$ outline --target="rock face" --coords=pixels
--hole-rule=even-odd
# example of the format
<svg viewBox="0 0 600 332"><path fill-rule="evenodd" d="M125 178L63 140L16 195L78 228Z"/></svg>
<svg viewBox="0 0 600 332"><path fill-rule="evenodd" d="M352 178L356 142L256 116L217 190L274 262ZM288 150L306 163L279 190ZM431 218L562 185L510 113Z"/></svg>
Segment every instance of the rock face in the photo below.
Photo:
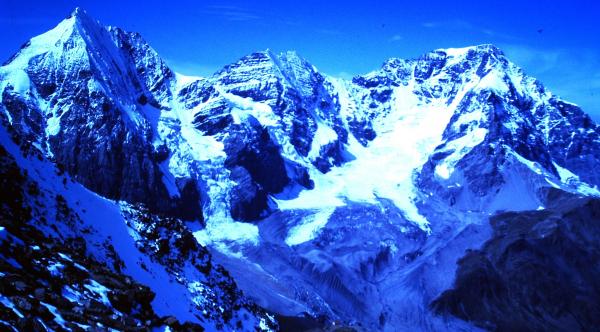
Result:
<svg viewBox="0 0 600 332"><path fill-rule="evenodd" d="M155 295L150 289L121 274L115 272L102 263L85 256L85 240L61 242L49 237L28 223L33 214L27 203L28 196L39 192L39 188L35 182L29 182L4 148L0 148L0 161L2 165L2 183L4 190L1 211L2 224L1 247L2 285L1 324L4 329L31 330L40 331L66 329L99 328L128 329L143 330L164 325L160 317L153 311L151 303ZM171 326L176 327L182 325L175 319Z"/></svg>
<svg viewBox="0 0 600 332"><path fill-rule="evenodd" d="M154 291L151 307L133 320L159 322L191 322L207 329L275 329L275 321L247 297L291 323L335 322L375 330L571 329L577 320L583 330L595 325L597 292L594 281L594 223L600 222L593 197L600 196L600 128L582 110L547 91L541 83L526 75L492 44L434 51L412 60L390 59L379 70L347 80L328 77L295 53L255 52L204 79L176 74L138 34L100 25L79 8L51 31L34 38L0 68L0 141L18 165L53 199L41 200L30 226L59 245L75 234L85 234L87 258L104 263L117 279L127 276ZM120 310L136 304L116 286L113 308ZM143 291L138 305L147 307L150 296ZM289 318L306 314L316 319ZM541 273L548 278L528 278ZM565 287L551 288L556 281ZM183 303L174 309L168 303ZM11 313L11 324L19 323Z"/></svg>
<svg viewBox="0 0 600 332"><path fill-rule="evenodd" d="M274 330L277 326L272 317L243 296L227 272L212 260L207 249L199 245L189 229L178 219L155 216L142 206L123 203L121 207L108 202L81 187L62 175L50 172L57 171L47 160L23 158L17 147L9 143L8 152L3 143L0 147L0 173L3 190L0 208L0 259L2 286L0 290L0 325L7 329L46 331L58 330L107 329L144 331L168 328L176 331L203 330ZM113 214L105 211L115 209ZM116 215L122 219L113 220Z"/></svg>
<svg viewBox="0 0 600 332"><path fill-rule="evenodd" d="M139 35L126 33L119 29L105 29L81 10L76 10L52 31L32 39L4 68L9 77L5 84L2 101L10 118L16 121L25 117L23 105L37 113L29 119L36 119L38 124L15 126L23 135L34 137L36 142L43 145L56 161L85 186L107 197L146 204L158 212L173 214L185 219L197 219L202 217L198 190L191 188L179 199L170 199L168 190L163 183L160 167L160 155L152 145L153 135L151 112L162 107L171 97L169 86L175 75ZM29 93L19 94L14 87L19 81L9 79L24 75L28 77Z"/></svg>
<svg viewBox="0 0 600 332"><path fill-rule="evenodd" d="M269 51L251 54L241 59L236 63L226 67L215 75L216 83L229 93L245 98L250 98L255 102L261 102L270 106L284 132L299 155L306 157L309 153L320 121L326 122L340 136L334 143L339 145L347 142L347 138L341 122L337 115L339 111L330 85L320 73L310 64L293 52L284 53L278 56ZM338 150L334 160L339 165L341 158Z"/></svg>
<svg viewBox="0 0 600 332"><path fill-rule="evenodd" d="M464 96L443 134L444 143L438 146L421 173L421 187L429 187L428 178L436 176L447 182L468 183L459 191L453 191L451 195L457 201L468 195L468 204L472 204L472 196L484 198L484 202L496 209L508 207L501 196L492 198L489 194L502 189L515 180L510 178L514 170L511 159L522 158L534 163L542 169L559 177L566 175L560 171L565 168L580 176L581 180L592 185L598 185L596 172L583 171L597 166L598 158L594 151L598 152L598 126L576 106L560 100L546 91L540 83L531 78L523 76L520 70L506 60L498 49L491 48L482 54L471 52L466 56L479 64L475 73L485 84L480 81L478 88ZM458 150L466 144L473 147L467 154ZM573 155L574 150L581 151L577 156Z"/></svg>
<svg viewBox="0 0 600 332"><path fill-rule="evenodd" d="M491 219L493 235L480 250L470 251L460 260L454 288L445 292L431 304L436 312L452 314L486 329L502 331L521 330L578 330L597 325L600 312L600 289L597 284L598 276L597 239L599 234L600 202L596 199L585 199L558 192L552 194L553 208L543 211L508 213L498 215Z"/></svg>

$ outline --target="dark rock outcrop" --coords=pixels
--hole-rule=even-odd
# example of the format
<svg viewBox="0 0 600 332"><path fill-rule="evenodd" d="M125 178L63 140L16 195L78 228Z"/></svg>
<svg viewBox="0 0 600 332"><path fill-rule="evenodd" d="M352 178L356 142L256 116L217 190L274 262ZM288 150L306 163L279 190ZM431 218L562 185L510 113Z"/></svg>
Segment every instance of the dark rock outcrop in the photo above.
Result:
<svg viewBox="0 0 600 332"><path fill-rule="evenodd" d="M430 305L437 313L454 315L486 329L498 331L581 330L593 330L600 322L600 259L598 255L600 248L597 240L600 236L600 200L573 196L559 191L551 192L550 210L541 211L499 214L490 220L495 234L481 249L468 252L459 262L454 288L445 292Z"/></svg>

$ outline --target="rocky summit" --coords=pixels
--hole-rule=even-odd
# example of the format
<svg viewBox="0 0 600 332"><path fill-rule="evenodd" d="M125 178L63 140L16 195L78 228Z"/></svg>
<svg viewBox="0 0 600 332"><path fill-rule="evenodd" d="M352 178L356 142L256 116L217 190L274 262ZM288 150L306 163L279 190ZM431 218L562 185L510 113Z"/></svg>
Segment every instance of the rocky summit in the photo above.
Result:
<svg viewBox="0 0 600 332"><path fill-rule="evenodd" d="M348 80L327 76L293 51L277 54L269 50L248 55L207 77L191 77L174 72L139 34L103 26L79 7L53 29L32 39L0 67L0 165L2 188L0 207L0 324L3 329L20 331L105 330L206 330L211 331L334 330L339 327L359 331L593 330L600 322L600 271L598 258L600 233L600 127L575 104L562 100L520 69L493 45L435 50L416 59L388 59L379 70Z"/></svg>

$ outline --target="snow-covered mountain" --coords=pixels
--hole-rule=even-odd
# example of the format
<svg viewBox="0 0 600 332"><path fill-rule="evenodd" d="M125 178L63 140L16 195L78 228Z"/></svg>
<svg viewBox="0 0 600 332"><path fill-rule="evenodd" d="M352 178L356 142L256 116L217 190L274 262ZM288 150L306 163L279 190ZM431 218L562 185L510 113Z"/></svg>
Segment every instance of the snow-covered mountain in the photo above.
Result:
<svg viewBox="0 0 600 332"><path fill-rule="evenodd" d="M76 10L54 29L33 39L0 70L2 90L2 136L3 156L11 166L2 168L3 188L12 187L12 191L3 193L2 220L3 278L27 283L25 287L3 288L4 322L19 330L29 330L28 326L44 325L52 330L89 328L144 329L167 327L176 330L196 329L218 330L271 330L277 327L272 317L243 296L227 272L213 261L207 249L199 245L186 221L201 225L202 220L199 196L196 184L178 183L162 171L165 151L153 144L155 124L161 105L172 92L161 85L176 77L138 35L103 27L80 10ZM34 267L19 262L32 256L31 249L49 243L60 243L45 249L54 255L34 262ZM33 279L31 285L17 276L32 274L31 268L43 275L51 274L52 279ZM31 287L49 287L45 297L29 299ZM84 264L82 258L106 264L104 273L90 272L93 263ZM148 288L136 299L131 280ZM111 273L130 281L123 286L111 279ZM29 242L29 228L33 228L42 234ZM71 278L73 266L67 271L65 260L81 270ZM20 195L20 200L9 206L14 192ZM16 257L19 251L25 251L30 256ZM27 215L15 221L12 214ZM24 178L18 183L13 174ZM124 308L120 301L131 301ZM81 245L71 249L70 243Z"/></svg>
<svg viewBox="0 0 600 332"><path fill-rule="evenodd" d="M90 260L105 263L107 272L149 287L155 298L140 297L146 315L138 324L167 325L164 316L174 316L169 325L179 329L186 320L209 329L276 329L275 313L282 329L305 313L324 324L341 323L373 330L540 329L565 329L579 321L585 328L597 323L593 313L600 310L597 296L585 298L586 310L571 304L583 290L598 291L592 282L600 271L580 267L597 262L592 253L599 247L585 235L600 222L596 197L600 196L600 128L580 108L557 97L507 59L499 48L489 45L434 51L414 60L390 59L377 71L345 81L324 75L294 52L276 54L269 50L250 54L205 79L175 74L139 34L101 25L79 8L52 30L34 38L0 68L0 130L4 151L3 178L17 172L24 180L10 183L22 198L12 206L3 198L4 245L21 243L23 230L11 220L15 210L29 212L21 221L44 236L41 241L66 244L72 239L82 239L88 246L63 254L90 272ZM581 275L582 283L561 287L561 297L546 296L552 287L541 287L543 297L531 292L533 281L522 280L522 302L508 302L517 269L505 260L535 264L528 272L548 271L549 267ZM18 306L23 293L2 293L6 323L15 324L23 317L45 317ZM50 304L55 324L93 324L93 319L84 320L44 297L33 302ZM112 299L120 290L118 282L112 291L96 273L80 278L80 286L101 284L106 306L125 316ZM478 273L499 285L492 291L473 292ZM545 245L546 251L509 251L523 242ZM14 273L28 269L10 260L15 250L3 254L3 262ZM524 303L538 295L540 311L534 321ZM67 259L47 249L43 262L64 265ZM546 259L547 252L566 250L563 265ZM582 261L570 262L571 251L587 254ZM37 193L29 192L25 183L36 183ZM511 322L504 316L517 312L521 317ZM549 284L566 278L548 278ZM557 241L543 240L550 233ZM488 311L476 309L485 303Z"/></svg>

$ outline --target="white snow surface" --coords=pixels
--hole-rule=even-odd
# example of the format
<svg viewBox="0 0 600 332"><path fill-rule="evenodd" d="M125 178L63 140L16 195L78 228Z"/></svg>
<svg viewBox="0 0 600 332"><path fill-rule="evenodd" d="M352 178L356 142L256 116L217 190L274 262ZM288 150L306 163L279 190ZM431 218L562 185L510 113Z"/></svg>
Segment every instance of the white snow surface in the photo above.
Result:
<svg viewBox="0 0 600 332"><path fill-rule="evenodd" d="M317 236L320 229L325 226L331 214L335 211L335 207L330 207L315 211L315 213L303 219L303 223L292 227L289 231L285 241L288 246L292 246L313 240Z"/></svg>
<svg viewBox="0 0 600 332"><path fill-rule="evenodd" d="M315 183L314 190L301 192L297 198L291 200L277 199L279 209L318 209L335 207L345 205L345 201L350 201L377 204L380 198L389 199L404 212L406 218L415 223L424 230L429 230L428 222L419 212L415 204L419 190L414 187L413 177L436 147L442 142L442 134L455 110L464 95L472 85L467 85L448 106L445 99L435 99L427 103L422 101L414 92L415 84L414 80L407 85L395 88L392 97L392 105L390 113L376 119L373 126L378 136L364 148L354 137L350 135L347 150L357 158L339 167L334 167L328 174L323 174L316 170L311 170L310 174ZM333 81L338 91L343 114L351 112L356 106L340 81ZM456 142L456 144L469 143L468 149L475 145L483 133L477 130L468 142Z"/></svg>
<svg viewBox="0 0 600 332"><path fill-rule="evenodd" d="M470 131L465 135L448 143L444 150L453 151L450 155L445 158L443 162L437 165L434 173L443 179L449 179L456 165L464 156L467 153L474 147L482 142L487 134L487 129L478 127Z"/></svg>
<svg viewBox="0 0 600 332"><path fill-rule="evenodd" d="M315 160L319 156L320 150L323 146L325 146L330 143L335 141L338 137L337 133L330 127L326 124L321 121L317 121L317 129L313 138L313 139L310 151L308 155L308 160Z"/></svg>
<svg viewBox="0 0 600 332"><path fill-rule="evenodd" d="M88 283L83 286L89 291L94 294L96 298L99 298L102 303L109 307L113 307L112 306L109 300L108 295L109 289L92 279Z"/></svg>
<svg viewBox="0 0 600 332"><path fill-rule="evenodd" d="M578 176L566 168L565 168L554 162L553 164L558 172L561 182L573 186L579 192L591 196L600 197L600 191L597 186L592 186L580 180L579 176Z"/></svg>

